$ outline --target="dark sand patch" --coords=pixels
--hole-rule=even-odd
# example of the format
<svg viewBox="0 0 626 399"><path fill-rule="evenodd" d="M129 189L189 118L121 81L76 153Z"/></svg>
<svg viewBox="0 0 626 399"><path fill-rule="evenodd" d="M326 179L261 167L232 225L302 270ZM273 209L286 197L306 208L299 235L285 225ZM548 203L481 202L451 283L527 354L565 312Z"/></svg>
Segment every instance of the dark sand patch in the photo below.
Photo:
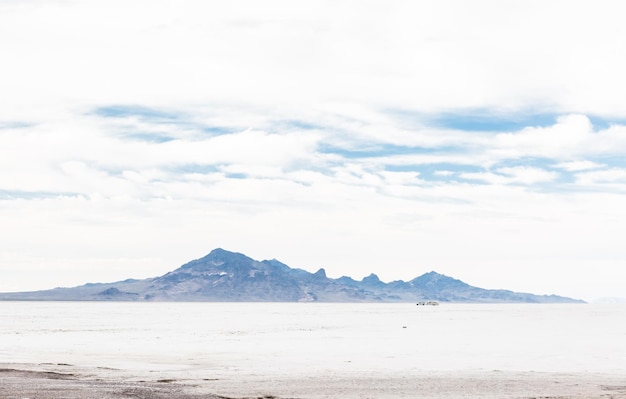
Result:
<svg viewBox="0 0 626 399"><path fill-rule="evenodd" d="M425 371L412 375L369 373L345 374L314 372L309 375L280 375L270 373L247 375L237 374L191 378L183 372L165 375L152 379L123 370L100 368L87 368L50 364L0 364L0 399L242 399L338 399L375 398L379 399L404 398L449 399L465 398L502 399L626 399L626 376L607 374L514 372L493 371L489 372L437 372Z"/></svg>
<svg viewBox="0 0 626 399"><path fill-rule="evenodd" d="M212 399L225 399L217 395L205 394L186 394L184 385L178 386L173 383L177 380L170 379L152 382L126 381L118 379L113 379L95 374L62 373L58 372L13 368L1 368L0 373L0 399L55 399L59 398L68 399L127 399L131 398L142 399L197 399L201 398Z"/></svg>

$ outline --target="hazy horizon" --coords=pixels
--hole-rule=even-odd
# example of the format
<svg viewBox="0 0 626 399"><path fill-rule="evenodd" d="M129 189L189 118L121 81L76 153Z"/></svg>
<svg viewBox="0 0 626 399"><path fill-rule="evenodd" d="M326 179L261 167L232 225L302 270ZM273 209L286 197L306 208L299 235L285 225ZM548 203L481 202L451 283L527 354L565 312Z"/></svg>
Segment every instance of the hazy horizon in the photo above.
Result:
<svg viewBox="0 0 626 399"><path fill-rule="evenodd" d="M0 292L25 291L161 275L220 246L258 260L275 258L288 265L313 272L324 267L329 277L378 275L383 281L407 280L433 270L475 286L588 299L624 296L626 216L626 82L625 27L619 1L509 2L447 0L434 3L410 2L233 1L227 4L196 1L120 1L13 0L0 2L0 41L4 56L0 84L0 216L3 232L0 242Z"/></svg>

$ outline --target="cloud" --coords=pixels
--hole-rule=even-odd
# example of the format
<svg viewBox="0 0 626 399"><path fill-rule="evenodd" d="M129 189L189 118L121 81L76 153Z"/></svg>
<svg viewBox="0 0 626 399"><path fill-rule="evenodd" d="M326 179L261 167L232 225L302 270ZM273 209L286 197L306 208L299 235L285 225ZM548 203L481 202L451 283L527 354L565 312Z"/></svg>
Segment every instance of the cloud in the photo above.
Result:
<svg viewBox="0 0 626 399"><path fill-rule="evenodd" d="M491 151L497 156L509 158L519 158L527 156L553 158L560 159L580 155L589 149L588 145L593 138L593 127L587 117L583 115L569 115L559 117L556 124L548 127L532 127L526 128L519 132L496 134L494 147Z"/></svg>
<svg viewBox="0 0 626 399"><path fill-rule="evenodd" d="M544 170L539 168L529 167L506 167L504 168L499 168L497 171L502 174L507 176L511 182L526 184L530 184L550 182L556 180L558 177L558 173Z"/></svg>
<svg viewBox="0 0 626 399"><path fill-rule="evenodd" d="M391 6L376 2L364 4L352 1L336 4L292 3L272 0L261 7L250 1L237 2L237 6L183 0L174 10L166 1L136 1L131 8L120 1L71 3L55 1L25 6L4 6L0 24L6 32L4 74L0 79L0 86L11 89L12 110L32 103L35 93L45 106L47 102L104 104L129 103L145 105L170 104L245 103L287 109L310 107L330 113L339 103L405 107L435 113L458 109L522 110L534 107L548 109L548 115L575 112L598 115L620 115L620 93L624 92L620 77L625 61L619 56L625 30L609 3L601 5L569 4L567 22L561 18L562 9L531 2L513 12L482 0L469 7L461 1L432 4L401 1ZM106 21L117 20L114 32Z"/></svg>
<svg viewBox="0 0 626 399"><path fill-rule="evenodd" d="M469 180L476 180L485 182L491 184L496 184L496 185L512 183L511 179L501 175L490 172L476 172L474 173L461 173L460 176L461 178Z"/></svg>
<svg viewBox="0 0 626 399"><path fill-rule="evenodd" d="M613 156L619 148L623 128L615 124L603 130L595 130L587 117L577 115L560 117L554 125L539 127L533 126L509 133L439 130L429 127L417 127L414 131L395 125L396 119L374 114L362 121L345 124L342 118L327 118L322 122L274 119L271 114L257 120L263 130L252 128L234 130L233 123L222 117L220 132L206 131L216 126L215 119L201 110L188 110L183 113L174 110L119 106L102 106L91 112L75 115L69 120L61 122L53 120L28 127L2 130L0 138L5 155L0 163L15 171L0 178L4 190L28 192L66 192L108 196L129 195L147 199L206 195L211 198L210 190L200 187L234 179L243 185L245 180L273 179L308 185L325 181L373 188L387 193L403 191L396 187L403 185L437 186L453 175L473 184L519 184L532 188L550 182L556 191L566 181L560 179L562 173L579 172L593 167L617 165ZM604 163L566 160L573 155L604 159ZM416 144L421 137L444 137L421 146ZM385 134L388 130L396 132L391 144ZM169 140L157 140L158 135L166 135ZM569 182L566 190L576 189ZM360 127L368 134L358 134Z"/></svg>
<svg viewBox="0 0 626 399"><path fill-rule="evenodd" d="M590 161L586 160L580 161L571 161L563 162L554 165L554 167L568 171L575 172L593 169L597 169L605 167L605 165Z"/></svg>
<svg viewBox="0 0 626 399"><path fill-rule="evenodd" d="M497 173L489 172L461 173L459 176L464 179L471 180L478 180L490 184L500 185L511 184L521 184L531 186L535 184L551 182L558 178L558 173L544 170L539 168L529 167L507 167L497 169Z"/></svg>
<svg viewBox="0 0 626 399"><path fill-rule="evenodd" d="M588 117L583 115L565 115L557 118L556 124L540 127L532 126L512 132L495 133L489 138L482 137L475 139L472 146L466 143L465 148L472 148L471 153L475 164L480 165L486 168L508 166L527 166L532 167L541 166L545 168L569 172L574 172L605 167L612 164L619 164L621 155L626 151L626 130L624 125L613 123L602 129L596 128ZM579 161L571 159L583 159Z"/></svg>
<svg viewBox="0 0 626 399"><path fill-rule="evenodd" d="M613 168L605 170L576 173L576 183L583 185L599 185L604 183L615 184L619 184L624 187L626 187L626 169L617 168Z"/></svg>

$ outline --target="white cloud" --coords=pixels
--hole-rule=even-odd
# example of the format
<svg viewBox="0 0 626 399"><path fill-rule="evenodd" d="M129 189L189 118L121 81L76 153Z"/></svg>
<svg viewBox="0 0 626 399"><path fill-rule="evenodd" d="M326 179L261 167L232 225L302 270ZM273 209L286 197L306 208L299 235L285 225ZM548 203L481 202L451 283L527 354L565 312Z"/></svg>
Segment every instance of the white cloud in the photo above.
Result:
<svg viewBox="0 0 626 399"><path fill-rule="evenodd" d="M566 171L575 172L594 169L599 169L605 167L605 165L590 161L586 160L580 161L571 161L563 162L554 165L554 167L566 170Z"/></svg>
<svg viewBox="0 0 626 399"><path fill-rule="evenodd" d="M558 173L534 167L504 167L497 170L500 173L505 175L510 178L510 181L517 183L528 184L543 183L552 181L558 178Z"/></svg>
<svg viewBox="0 0 626 399"><path fill-rule="evenodd" d="M479 180L491 184L511 184L516 183L528 185L532 185L538 183L544 183L553 181L558 178L558 173L534 167L505 167L496 169L498 173L486 172L460 173L460 178L471 180Z"/></svg>
<svg viewBox="0 0 626 399"><path fill-rule="evenodd" d="M490 172L473 172L467 173L460 173L459 175L462 179L483 181L490 184L494 184L498 185L501 184L507 184L512 181L510 178L497 174Z"/></svg>
<svg viewBox="0 0 626 399"><path fill-rule="evenodd" d="M578 184L585 185L595 185L605 183L618 183L626 187L626 169L616 168L607 169L607 170L584 172L576 174L576 180Z"/></svg>
<svg viewBox="0 0 626 399"><path fill-rule="evenodd" d="M560 159L575 156L588 151L589 145L593 138L593 128L588 118L583 115L568 115L559 118L556 124L548 127L531 127L515 133L503 133L496 136L493 151L495 155L502 157L543 157Z"/></svg>
<svg viewBox="0 0 626 399"><path fill-rule="evenodd" d="M306 104L330 113L337 103L364 103L434 111L460 107L506 109L546 106L558 112L575 111L603 115L620 114L620 93L625 92L620 73L626 65L619 52L626 32L612 3L594 4L582 3L568 4L568 19L561 18L563 9L532 1L512 11L488 1L473 2L471 6L461 1L446 1L434 4L403 1L391 5L381 2L362 3L354 1L335 3L268 1L261 7L253 1L239 1L231 5L184 0L174 8L166 1L137 1L131 6L124 2L91 0L73 3L55 1L24 6L4 6L0 18L5 56L0 86L11 91L12 109L31 103L34 96L46 102L76 103L79 99L91 103L188 104L237 102L296 108Z"/></svg>

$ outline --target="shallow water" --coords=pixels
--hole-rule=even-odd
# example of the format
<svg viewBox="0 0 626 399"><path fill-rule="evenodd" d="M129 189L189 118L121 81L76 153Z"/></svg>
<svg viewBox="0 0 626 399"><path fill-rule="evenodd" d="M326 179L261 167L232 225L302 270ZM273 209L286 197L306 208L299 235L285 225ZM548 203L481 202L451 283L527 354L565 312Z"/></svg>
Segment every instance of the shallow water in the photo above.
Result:
<svg viewBox="0 0 626 399"><path fill-rule="evenodd" d="M626 372L626 305L490 305L444 304L434 307L418 307L413 304L193 303L45 302L0 302L0 358L2 362L21 363L65 363L92 367L111 367L142 371L171 371L228 373L237 372L285 375L310 375L312 371L319 373L384 373L461 370L468 371L486 371Z"/></svg>

